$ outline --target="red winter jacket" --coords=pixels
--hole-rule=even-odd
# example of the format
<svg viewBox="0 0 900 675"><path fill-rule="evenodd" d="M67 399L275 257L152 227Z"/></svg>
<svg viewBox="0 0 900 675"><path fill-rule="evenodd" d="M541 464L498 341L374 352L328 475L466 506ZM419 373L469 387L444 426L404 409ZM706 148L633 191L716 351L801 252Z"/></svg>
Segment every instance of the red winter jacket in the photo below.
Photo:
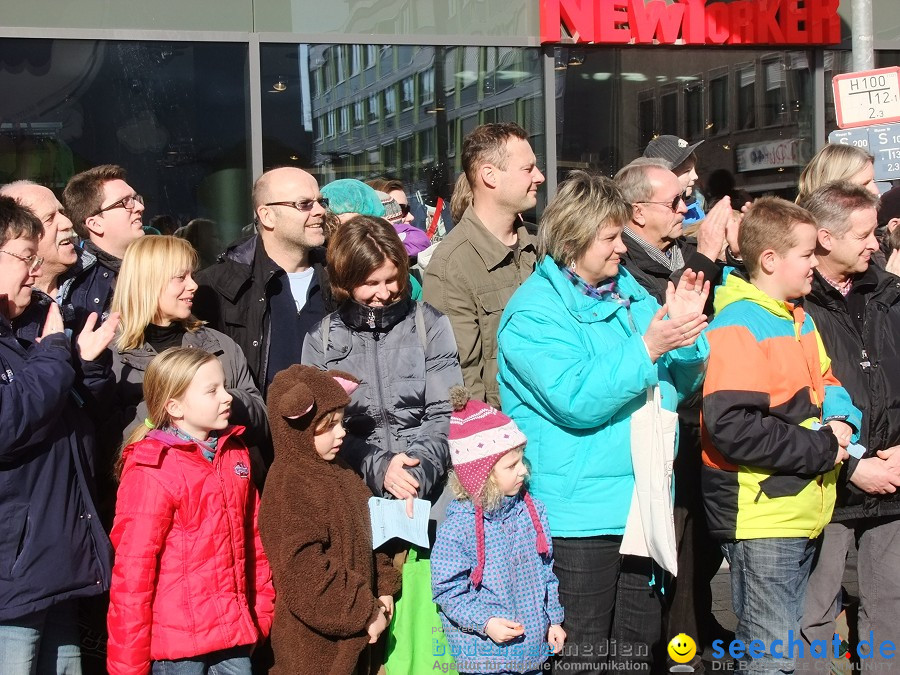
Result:
<svg viewBox="0 0 900 675"><path fill-rule="evenodd" d="M161 431L151 431L147 438L126 448L111 539L116 552L108 618L108 670L110 674L125 673L132 675L150 672L151 661L193 657L234 646L254 644L269 633L273 617L274 591L270 567L262 548L257 525L259 498L249 474L250 461L247 449L237 437L244 428L231 426L219 440L219 450L211 463L203 455L199 446Z"/></svg>

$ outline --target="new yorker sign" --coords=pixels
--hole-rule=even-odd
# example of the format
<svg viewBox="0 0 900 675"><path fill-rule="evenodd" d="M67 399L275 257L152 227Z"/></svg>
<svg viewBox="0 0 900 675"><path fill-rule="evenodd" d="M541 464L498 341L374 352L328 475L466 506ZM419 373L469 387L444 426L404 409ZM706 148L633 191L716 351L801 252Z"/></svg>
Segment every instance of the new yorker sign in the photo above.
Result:
<svg viewBox="0 0 900 675"><path fill-rule="evenodd" d="M561 43L562 27L576 43L619 44L671 44L704 45L734 44L747 45L823 45L840 43L840 18L837 12L839 0L738 0L731 2L707 2L703 0L678 0L669 4L661 0L540 0L541 43Z"/></svg>

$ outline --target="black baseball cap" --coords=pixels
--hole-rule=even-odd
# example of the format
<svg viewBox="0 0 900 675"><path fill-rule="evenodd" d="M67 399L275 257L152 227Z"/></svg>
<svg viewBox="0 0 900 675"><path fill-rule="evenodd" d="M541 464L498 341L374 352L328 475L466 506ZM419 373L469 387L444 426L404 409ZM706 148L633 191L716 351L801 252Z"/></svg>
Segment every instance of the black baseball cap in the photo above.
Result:
<svg viewBox="0 0 900 675"><path fill-rule="evenodd" d="M673 170L687 160L697 147L703 143L703 139L691 145L685 140L673 135L660 135L649 142L644 151L642 156L650 158L660 158L670 162Z"/></svg>

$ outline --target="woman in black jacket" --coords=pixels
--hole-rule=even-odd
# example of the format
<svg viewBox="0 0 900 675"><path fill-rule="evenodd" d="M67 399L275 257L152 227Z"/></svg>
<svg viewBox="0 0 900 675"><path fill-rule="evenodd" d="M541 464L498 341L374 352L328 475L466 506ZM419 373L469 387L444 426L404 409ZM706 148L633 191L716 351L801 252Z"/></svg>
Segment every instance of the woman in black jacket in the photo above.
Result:
<svg viewBox="0 0 900 675"><path fill-rule="evenodd" d="M383 219L358 215L339 228L329 243L327 258L333 296L340 302L338 310L328 315L308 334L304 342L302 363L325 369L339 369L352 374L361 381L346 411L347 434L341 454L364 478L375 495L411 500L417 496L434 500L440 494L449 461L448 438L451 409L448 392L451 386L463 383L457 349L449 319L429 305L411 300L409 292L407 254L394 228Z"/></svg>

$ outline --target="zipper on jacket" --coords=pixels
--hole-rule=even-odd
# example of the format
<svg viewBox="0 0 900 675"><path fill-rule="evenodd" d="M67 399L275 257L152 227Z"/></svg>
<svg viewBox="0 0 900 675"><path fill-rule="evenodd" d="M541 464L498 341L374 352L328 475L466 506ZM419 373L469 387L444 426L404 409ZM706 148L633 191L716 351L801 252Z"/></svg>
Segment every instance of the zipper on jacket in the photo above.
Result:
<svg viewBox="0 0 900 675"><path fill-rule="evenodd" d="M225 517L228 524L229 536L229 546L231 553L232 573L235 595L239 603L246 608L248 612L242 612L242 619L248 619L250 610L247 600L247 587L250 583L250 579L245 579L244 593L240 591L241 586L238 579L237 558L235 547L235 535L231 512L228 506L227 490L221 472L222 455L225 449L224 447L216 451L213 463L208 463L204 457L200 457L213 471L217 478L221 490L222 502ZM249 623L252 633L259 633L254 623L251 619ZM246 569L247 554L245 550L244 571L246 576Z"/></svg>
<svg viewBox="0 0 900 675"><path fill-rule="evenodd" d="M373 333L376 388L378 396L378 404L381 414L382 422L384 426L385 451L391 453L391 431L387 414L384 402L385 399L382 386L382 378L380 369L379 344L380 340L378 331ZM374 324L374 312L370 310L369 320Z"/></svg>

